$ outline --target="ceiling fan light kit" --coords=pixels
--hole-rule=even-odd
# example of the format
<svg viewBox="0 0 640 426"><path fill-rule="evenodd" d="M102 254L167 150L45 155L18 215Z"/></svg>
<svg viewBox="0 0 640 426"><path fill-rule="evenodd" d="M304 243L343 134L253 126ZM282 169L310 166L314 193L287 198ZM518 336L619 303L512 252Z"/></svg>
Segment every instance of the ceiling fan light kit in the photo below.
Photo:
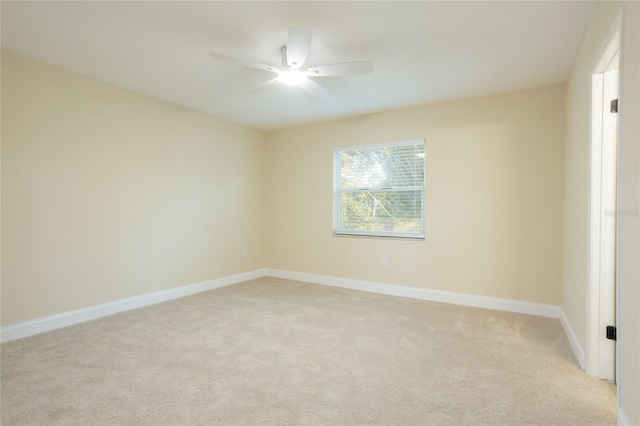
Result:
<svg viewBox="0 0 640 426"><path fill-rule="evenodd" d="M290 85L301 85L307 77L306 73L300 71L295 69L290 69L292 70L280 71L278 79L282 83Z"/></svg>
<svg viewBox="0 0 640 426"><path fill-rule="evenodd" d="M318 77L329 77L368 73L372 72L373 66L371 61L363 61L323 65L315 67L303 68L309 54L312 36L310 31L297 27L290 27L286 45L282 50L282 67L278 68L262 64L217 54L211 51L210 55L211 59L235 65L276 73L278 77L267 81L246 92L253 93L280 83L298 86L309 95L318 100L324 100L331 96L330 92L311 78Z"/></svg>

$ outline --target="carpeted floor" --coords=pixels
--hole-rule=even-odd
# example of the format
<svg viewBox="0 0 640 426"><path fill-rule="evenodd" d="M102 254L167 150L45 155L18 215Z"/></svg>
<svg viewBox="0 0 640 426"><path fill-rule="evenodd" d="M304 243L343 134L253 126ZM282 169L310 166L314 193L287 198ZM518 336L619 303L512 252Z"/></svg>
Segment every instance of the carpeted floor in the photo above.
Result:
<svg viewBox="0 0 640 426"><path fill-rule="evenodd" d="M260 279L125 313L1 345L1 421L3 425L59 424L63 425L126 424L181 425L198 424L343 425L348 424L447 425L511 425L530 424L559 425L616 424L615 397L605 385L580 371L558 320L387 296L270 278Z"/></svg>

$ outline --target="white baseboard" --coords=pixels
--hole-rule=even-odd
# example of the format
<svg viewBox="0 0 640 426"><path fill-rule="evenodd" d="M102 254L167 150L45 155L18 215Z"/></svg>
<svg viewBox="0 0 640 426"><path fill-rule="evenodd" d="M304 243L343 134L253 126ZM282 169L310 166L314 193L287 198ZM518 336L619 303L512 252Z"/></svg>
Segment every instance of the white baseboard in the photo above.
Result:
<svg viewBox="0 0 640 426"><path fill-rule="evenodd" d="M126 311L183 297L231 285L265 276L266 271L262 269L252 271L193 284L154 292L116 301L93 306L7 326L0 329L0 342L6 342L68 326Z"/></svg>
<svg viewBox="0 0 640 426"><path fill-rule="evenodd" d="M259 269L253 271L155 292L54 315L0 328L0 342L6 342L72 325L118 313L215 289L266 276L281 278L370 292L430 301L548 317L560 319L581 367L584 361L584 353L563 312L558 306L524 301L434 290L398 285L341 278L275 269Z"/></svg>
<svg viewBox="0 0 640 426"><path fill-rule="evenodd" d="M576 358L580 367L584 371L585 369L585 352L570 324L563 310L559 307L560 313L560 320Z"/></svg>
<svg viewBox="0 0 640 426"><path fill-rule="evenodd" d="M618 412L618 425L621 426L632 426L632 425L629 419L623 411L619 409Z"/></svg>
<svg viewBox="0 0 640 426"><path fill-rule="evenodd" d="M557 305L544 304L460 293L441 291L398 285L341 278L275 269L266 269L266 275L278 278L288 279L370 292L431 301L490 309L518 313L554 318L559 318L561 310Z"/></svg>

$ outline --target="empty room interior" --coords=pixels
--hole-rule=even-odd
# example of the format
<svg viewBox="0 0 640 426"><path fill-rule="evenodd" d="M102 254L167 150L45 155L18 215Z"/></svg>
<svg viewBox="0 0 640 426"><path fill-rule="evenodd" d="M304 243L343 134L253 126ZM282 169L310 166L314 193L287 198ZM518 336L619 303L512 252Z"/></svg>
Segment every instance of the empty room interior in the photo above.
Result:
<svg viewBox="0 0 640 426"><path fill-rule="evenodd" d="M0 423L10 425L61 424L268 424L272 425L385 424L640 424L640 3L636 1L146 2L1 2L1 342Z"/></svg>

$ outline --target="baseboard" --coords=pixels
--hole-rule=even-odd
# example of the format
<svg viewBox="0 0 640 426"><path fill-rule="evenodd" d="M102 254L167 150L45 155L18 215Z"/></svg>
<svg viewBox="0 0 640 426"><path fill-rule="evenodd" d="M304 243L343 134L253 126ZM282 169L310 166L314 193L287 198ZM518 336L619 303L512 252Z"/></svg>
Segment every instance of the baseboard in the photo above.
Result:
<svg viewBox="0 0 640 426"><path fill-rule="evenodd" d="M410 298L460 305L541 316L559 319L561 310L557 305L544 304L460 293L441 291L398 285L341 278L298 272L274 269L266 269L266 275L278 278L288 279L357 290Z"/></svg>
<svg viewBox="0 0 640 426"><path fill-rule="evenodd" d="M632 426L632 425L629 419L623 411L619 409L618 412L618 425L621 426Z"/></svg>
<svg viewBox="0 0 640 426"><path fill-rule="evenodd" d="M559 317L572 349L580 367L584 372L585 368L585 352L570 324L563 310L559 307L560 313L560 317Z"/></svg>
<svg viewBox="0 0 640 426"><path fill-rule="evenodd" d="M342 278L275 269L259 269L253 271L155 292L41 318L0 328L0 342L6 342L130 310L167 301L265 276L269 276L331 286L423 300L540 316L560 319L581 367L584 362L584 351L580 345L563 312L558 306L524 301L434 290L398 285Z"/></svg>
<svg viewBox="0 0 640 426"><path fill-rule="evenodd" d="M179 298L231 285L265 276L266 271L262 269L251 271L184 286L163 290L80 309L7 326L0 329L0 342L6 342L57 329L95 319L130 310Z"/></svg>

